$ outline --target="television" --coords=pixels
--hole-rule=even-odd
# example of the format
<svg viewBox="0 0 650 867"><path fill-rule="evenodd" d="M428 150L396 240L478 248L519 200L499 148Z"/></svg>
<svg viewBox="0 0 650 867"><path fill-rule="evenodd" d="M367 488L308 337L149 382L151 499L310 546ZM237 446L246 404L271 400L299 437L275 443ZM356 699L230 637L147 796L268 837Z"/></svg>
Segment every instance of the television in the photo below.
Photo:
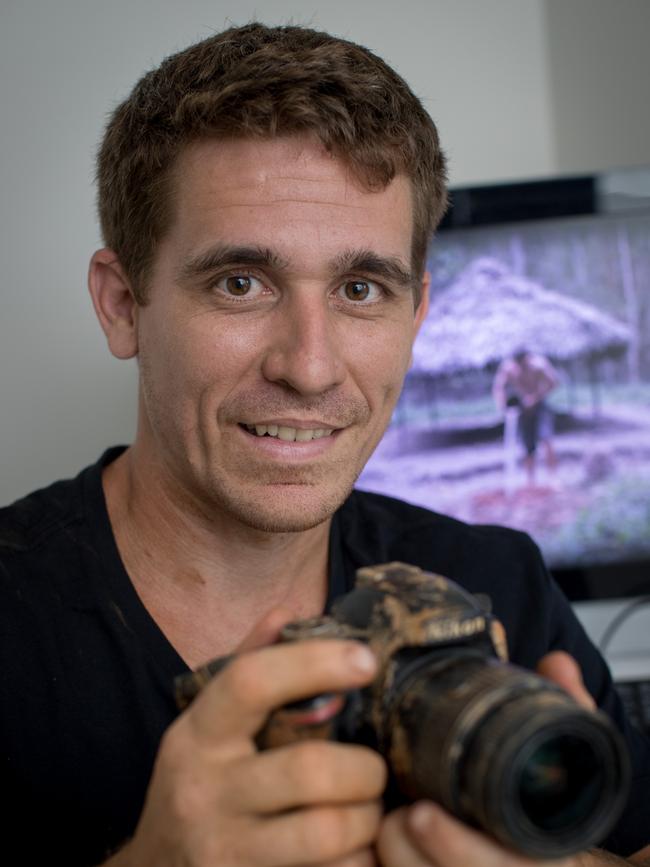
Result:
<svg viewBox="0 0 650 867"><path fill-rule="evenodd" d="M359 479L357 487L394 496L475 523L495 523L526 530L539 545L549 567L570 600L618 598L650 593L650 168L451 190L451 206L428 251L431 303L413 351L413 362L389 428Z"/></svg>

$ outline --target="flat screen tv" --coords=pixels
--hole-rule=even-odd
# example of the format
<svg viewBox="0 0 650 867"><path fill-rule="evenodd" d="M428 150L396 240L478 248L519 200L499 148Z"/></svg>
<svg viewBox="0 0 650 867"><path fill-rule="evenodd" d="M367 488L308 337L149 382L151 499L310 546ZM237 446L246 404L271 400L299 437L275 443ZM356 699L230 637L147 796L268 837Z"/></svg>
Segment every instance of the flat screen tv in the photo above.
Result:
<svg viewBox="0 0 650 867"><path fill-rule="evenodd" d="M525 530L536 540L557 580L571 600L618 597L650 592L650 168L452 190L450 209L430 248L431 306L414 348L413 363L389 428L358 482L358 487L399 497L471 522L503 524Z"/></svg>

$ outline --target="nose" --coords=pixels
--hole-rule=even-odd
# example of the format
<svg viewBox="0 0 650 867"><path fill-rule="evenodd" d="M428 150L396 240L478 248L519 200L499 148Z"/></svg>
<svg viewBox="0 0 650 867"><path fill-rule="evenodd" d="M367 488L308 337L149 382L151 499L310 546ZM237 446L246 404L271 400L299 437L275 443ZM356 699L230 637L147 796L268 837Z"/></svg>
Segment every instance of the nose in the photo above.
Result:
<svg viewBox="0 0 650 867"><path fill-rule="evenodd" d="M315 396L326 392L341 384L345 377L345 366L341 351L341 338L336 321L337 313L331 309L324 298L307 298L303 296L285 300L285 304L273 320L269 347L264 357L262 372L267 380L287 387L304 396Z"/></svg>

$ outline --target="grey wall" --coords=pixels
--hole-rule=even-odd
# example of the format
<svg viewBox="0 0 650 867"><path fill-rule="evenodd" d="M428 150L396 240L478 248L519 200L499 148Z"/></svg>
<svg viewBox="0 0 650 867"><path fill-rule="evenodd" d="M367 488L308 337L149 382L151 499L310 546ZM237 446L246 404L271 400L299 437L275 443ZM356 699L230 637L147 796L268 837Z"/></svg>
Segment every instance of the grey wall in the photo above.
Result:
<svg viewBox="0 0 650 867"><path fill-rule="evenodd" d="M548 44L549 93L554 125L553 161L561 171L574 172L607 168L650 164L650 0L546 0L544 7Z"/></svg>
<svg viewBox="0 0 650 867"><path fill-rule="evenodd" d="M330 0L320 3L268 0L264 3L196 0L56 0L0 0L0 263L0 505L34 487L72 473L95 458L108 445L129 440L134 432L135 364L115 361L109 356L85 290L86 264L99 239L94 212L93 157L107 113L128 91L138 77L167 54L228 25L256 17L268 23L302 22L363 42L396 66L423 100L438 124L451 161L452 182L457 184L544 175L606 165L650 162L650 121L645 110L645 82L649 81L650 63L642 36L650 30L650 3L645 0L461 0ZM629 99L634 108L625 112L620 100ZM616 132L606 136L597 134L602 127ZM609 87L604 105L600 94Z"/></svg>

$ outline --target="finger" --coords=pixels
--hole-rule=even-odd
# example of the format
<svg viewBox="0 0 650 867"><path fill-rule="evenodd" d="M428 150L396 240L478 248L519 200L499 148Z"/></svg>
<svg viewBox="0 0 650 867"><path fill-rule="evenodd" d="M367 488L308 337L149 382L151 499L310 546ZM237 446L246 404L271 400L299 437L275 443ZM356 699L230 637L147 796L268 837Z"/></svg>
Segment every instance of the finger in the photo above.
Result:
<svg viewBox="0 0 650 867"><path fill-rule="evenodd" d="M354 803L379 799L385 787L387 773L385 763L378 753L366 747L341 744L324 741L306 741L252 755L235 762L227 768L228 780L224 788L228 795L228 808L235 812L269 814L305 805Z"/></svg>
<svg viewBox="0 0 650 867"><path fill-rule="evenodd" d="M373 848L369 847L365 847L339 859L332 860L309 865L309 867L377 867L377 859Z"/></svg>
<svg viewBox="0 0 650 867"><path fill-rule="evenodd" d="M376 659L368 647L358 642L331 640L310 640L305 642L281 644L239 655L204 688L192 705L186 715L195 735L215 745L226 739L250 739L261 729L271 710L293 701L327 692L341 692L369 683L376 671Z"/></svg>
<svg viewBox="0 0 650 867"><path fill-rule="evenodd" d="M284 626L297 619L297 614L289 608L280 606L271 610L258 621L237 648L237 653L255 649L273 644L277 641Z"/></svg>
<svg viewBox="0 0 650 867"><path fill-rule="evenodd" d="M382 867L438 867L438 863L432 854L426 856L417 848L407 827L408 808L402 808L387 815L382 822L378 836L376 847L379 861Z"/></svg>
<svg viewBox="0 0 650 867"><path fill-rule="evenodd" d="M260 821L250 835L246 863L253 863L265 867L291 867L295 865L315 865L345 858L373 843L377 835L382 813L381 805L377 802L339 807L333 806L304 809L290 812Z"/></svg>
<svg viewBox="0 0 650 867"><path fill-rule="evenodd" d="M471 864L478 864L482 867L561 867L568 867L572 859L544 861L533 860L506 849L492 839L473 829L468 827L447 813L439 806L430 802L420 802L409 809L406 821L407 831L415 846L425 861L438 867L464 867Z"/></svg>
<svg viewBox="0 0 650 867"><path fill-rule="evenodd" d="M561 687L581 705L587 709L595 709L596 705L593 698L585 687L580 668L574 659L569 654L562 651L554 651L544 656L537 665L537 673L554 682Z"/></svg>

